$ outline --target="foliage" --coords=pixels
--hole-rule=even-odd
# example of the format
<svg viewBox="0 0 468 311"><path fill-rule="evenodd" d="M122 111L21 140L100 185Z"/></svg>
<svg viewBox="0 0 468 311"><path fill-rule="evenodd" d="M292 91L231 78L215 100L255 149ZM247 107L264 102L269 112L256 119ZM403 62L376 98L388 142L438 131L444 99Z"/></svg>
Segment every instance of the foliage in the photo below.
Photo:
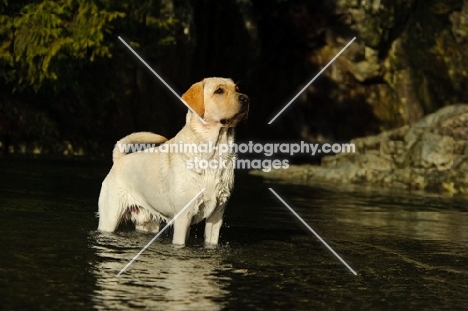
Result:
<svg viewBox="0 0 468 311"><path fill-rule="evenodd" d="M47 0L17 1L10 3L4 0L3 6L0 6L0 39L0 66L4 68L2 76L6 81L18 85L32 85L37 92L47 80L56 80L61 76L63 77L70 68L69 62L73 61L80 67L79 61L87 63L100 59L112 57L117 36L112 33L117 30L130 35L139 31L145 31L151 33L151 30L168 29L175 23L172 18L160 17L162 2L149 0L139 1L138 5L131 0L118 1L106 0L61 0L53 1ZM166 43L171 41L170 34L162 37L159 43ZM155 6L157 11L151 11Z"/></svg>
<svg viewBox="0 0 468 311"><path fill-rule="evenodd" d="M6 0L0 0L0 106L0 152L6 148L15 148L15 141L37 142L49 151L66 141L72 141L88 150L101 150L96 141L112 136L112 126L121 127L123 122L115 121L122 111L129 111L126 107L138 99L137 72L140 68L138 61L128 62L133 58L117 37L122 36L143 55L149 63L154 63L168 45L173 43L176 23L171 0ZM131 114L123 118L131 124Z"/></svg>

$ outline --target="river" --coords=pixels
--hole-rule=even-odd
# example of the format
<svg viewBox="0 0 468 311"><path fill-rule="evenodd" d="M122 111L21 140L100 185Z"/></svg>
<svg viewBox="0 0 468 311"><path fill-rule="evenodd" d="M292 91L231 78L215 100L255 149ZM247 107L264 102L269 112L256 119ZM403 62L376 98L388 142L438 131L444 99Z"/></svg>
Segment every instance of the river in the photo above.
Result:
<svg viewBox="0 0 468 311"><path fill-rule="evenodd" d="M136 232L127 224L114 234L97 233L97 201L101 183L110 167L109 163L96 160L53 160L0 158L0 259L0 310L107 310L130 309L170 310L333 310L468 309L468 196L453 197L383 190L352 188L328 185L303 186L265 181L238 171L234 192L225 215L225 224L221 230L220 247L207 250L203 245L203 225L195 225L186 247L178 248L171 245L170 229L147 248L123 274L116 275L152 238L151 234ZM267 188L273 188L357 273L355 277Z"/></svg>

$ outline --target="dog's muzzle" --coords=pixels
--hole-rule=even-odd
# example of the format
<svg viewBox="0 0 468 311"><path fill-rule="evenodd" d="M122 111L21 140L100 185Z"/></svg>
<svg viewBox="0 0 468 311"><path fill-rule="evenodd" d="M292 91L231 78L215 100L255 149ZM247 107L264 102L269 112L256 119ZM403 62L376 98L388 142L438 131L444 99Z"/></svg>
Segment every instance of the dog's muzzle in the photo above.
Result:
<svg viewBox="0 0 468 311"><path fill-rule="evenodd" d="M240 103L244 106L248 106L250 102L250 98L246 95L242 94L238 96L238 99Z"/></svg>
<svg viewBox="0 0 468 311"><path fill-rule="evenodd" d="M240 111L237 115L240 121L241 120L246 118L248 114L249 109L250 99L247 95L242 94L238 96L238 101L241 103L242 107Z"/></svg>
<svg viewBox="0 0 468 311"><path fill-rule="evenodd" d="M247 95L242 94L238 96L238 100L242 107L240 111L235 115L232 118L220 120L221 124L225 125L226 126L235 126L240 121L246 119L248 115L250 99Z"/></svg>
<svg viewBox="0 0 468 311"><path fill-rule="evenodd" d="M238 96L238 101L241 103L242 107L239 113L237 114L241 115L243 114L244 116L242 117L246 117L249 109L250 99L247 95L242 94Z"/></svg>

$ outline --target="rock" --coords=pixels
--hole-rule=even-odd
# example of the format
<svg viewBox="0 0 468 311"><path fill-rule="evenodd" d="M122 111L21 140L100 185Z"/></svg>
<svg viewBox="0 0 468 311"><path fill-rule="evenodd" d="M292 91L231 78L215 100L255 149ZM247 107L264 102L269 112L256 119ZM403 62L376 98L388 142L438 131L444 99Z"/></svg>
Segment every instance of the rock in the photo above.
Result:
<svg viewBox="0 0 468 311"><path fill-rule="evenodd" d="M305 165L299 166L291 165L287 170L275 170L268 173L253 170L252 174L261 175L268 178L275 178L304 183L329 182L351 184L365 184L402 189L413 189L453 193L468 193L468 105L459 104L443 108L435 113L428 115L410 127L406 126L376 135L355 139L351 141L355 146L355 154L341 154L323 157L320 166Z"/></svg>

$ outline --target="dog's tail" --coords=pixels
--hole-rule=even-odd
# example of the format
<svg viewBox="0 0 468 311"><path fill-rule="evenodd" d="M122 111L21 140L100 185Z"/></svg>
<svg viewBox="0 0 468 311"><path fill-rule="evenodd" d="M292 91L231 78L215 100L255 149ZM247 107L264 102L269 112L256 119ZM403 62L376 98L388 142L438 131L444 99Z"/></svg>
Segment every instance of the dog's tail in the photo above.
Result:
<svg viewBox="0 0 468 311"><path fill-rule="evenodd" d="M147 145L149 149L152 146L166 142L168 140L163 136L149 132L137 132L126 136L118 141L115 146L113 150L113 161L114 163L120 158L127 154L134 152L143 151Z"/></svg>

